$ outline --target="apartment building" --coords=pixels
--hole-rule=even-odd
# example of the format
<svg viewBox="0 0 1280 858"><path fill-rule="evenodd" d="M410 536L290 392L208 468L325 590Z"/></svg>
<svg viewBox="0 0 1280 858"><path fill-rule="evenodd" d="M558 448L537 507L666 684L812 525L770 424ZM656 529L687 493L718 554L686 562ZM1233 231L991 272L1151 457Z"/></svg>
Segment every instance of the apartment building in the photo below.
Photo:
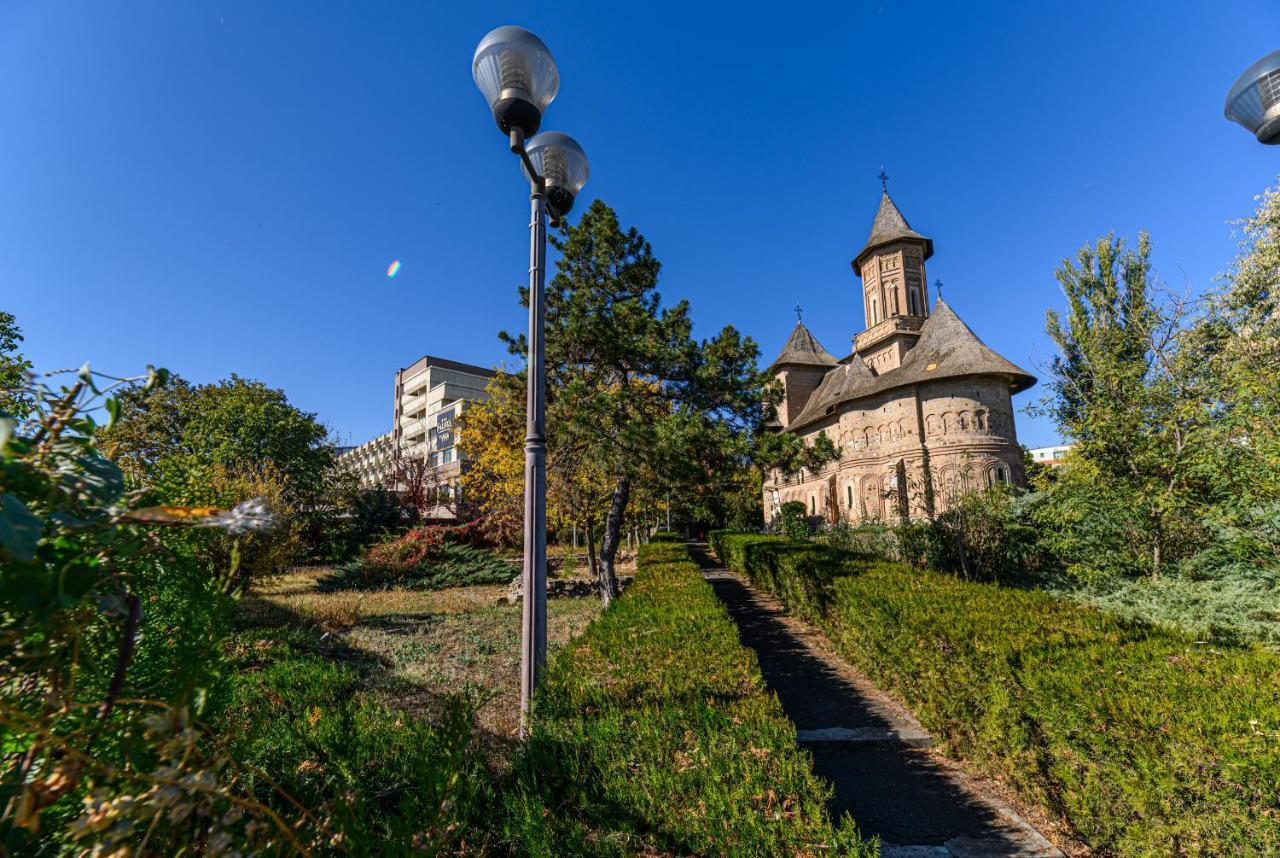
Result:
<svg viewBox="0 0 1280 858"><path fill-rule="evenodd" d="M494 374L494 370L427 355L409 366L397 371L395 409L393 427L394 443L400 457L423 460L431 467L457 473L461 459L456 442L456 421L469 404L486 398L485 387Z"/></svg>
<svg viewBox="0 0 1280 858"><path fill-rule="evenodd" d="M465 459L458 447L456 425L458 419L471 404L486 398L485 386L495 373L487 368L428 355L395 372L392 430L340 456L338 462L358 475L362 487L391 486L398 462L419 461L426 466L428 483L456 499L455 485ZM445 503L429 517L452 518L449 508L453 504Z"/></svg>
<svg viewBox="0 0 1280 858"><path fill-rule="evenodd" d="M372 489L387 486L394 472L394 446L392 433L388 432L360 445L346 448L338 454L337 459L340 466L356 475L361 489Z"/></svg>

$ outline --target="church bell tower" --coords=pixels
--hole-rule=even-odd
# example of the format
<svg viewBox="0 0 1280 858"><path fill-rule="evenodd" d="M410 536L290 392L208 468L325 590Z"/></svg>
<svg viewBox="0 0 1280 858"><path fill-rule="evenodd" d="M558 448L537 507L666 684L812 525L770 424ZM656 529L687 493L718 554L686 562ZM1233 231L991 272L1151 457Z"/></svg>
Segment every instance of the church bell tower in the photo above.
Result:
<svg viewBox="0 0 1280 858"><path fill-rule="evenodd" d="M868 240L851 264L855 274L861 278L866 329L854 337L853 348L876 374L901 366L902 359L919 338L920 327L929 314L930 300L924 263L933 253L932 240L912 230L908 223L887 192L887 178L882 171L882 195Z"/></svg>

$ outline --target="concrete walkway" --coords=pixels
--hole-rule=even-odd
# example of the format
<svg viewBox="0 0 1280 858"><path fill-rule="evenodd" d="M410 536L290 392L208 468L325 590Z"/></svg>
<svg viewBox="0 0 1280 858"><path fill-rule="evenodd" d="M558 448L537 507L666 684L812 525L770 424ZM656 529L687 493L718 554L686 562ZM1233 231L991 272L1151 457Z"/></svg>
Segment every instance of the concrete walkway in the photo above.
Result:
<svg viewBox="0 0 1280 858"><path fill-rule="evenodd" d="M815 771L831 783L835 791L829 806L834 817L849 812L864 835L881 837L884 858L977 858L981 856L1062 856L1061 852L1001 801L983 793L969 779L940 763L926 749L933 741L912 716L888 698L853 668L816 645L815 636L785 617L777 603L752 589L745 581L717 566L703 543L691 546L705 576L738 626L742 643L756 652L765 679L796 726L799 740L812 753Z"/></svg>

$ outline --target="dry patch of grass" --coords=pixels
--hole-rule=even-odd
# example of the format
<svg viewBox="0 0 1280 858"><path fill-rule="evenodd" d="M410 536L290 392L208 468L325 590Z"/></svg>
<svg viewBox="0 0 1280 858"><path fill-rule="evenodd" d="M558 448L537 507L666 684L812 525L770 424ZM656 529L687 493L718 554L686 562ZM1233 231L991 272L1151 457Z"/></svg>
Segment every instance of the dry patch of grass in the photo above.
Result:
<svg viewBox="0 0 1280 858"><path fill-rule="evenodd" d="M292 570L261 589L261 599L315 624L328 633L342 636L347 645L367 652L389 667L369 676L370 690L386 703L430 718L442 694L468 690L484 701L477 716L483 729L504 736L514 735L518 722L520 623L520 606L505 602L506 585L474 586L433 591L397 590L318 592L314 584L332 570L319 568ZM548 606L548 644L552 650L578 635L600 611L599 599L552 599Z"/></svg>

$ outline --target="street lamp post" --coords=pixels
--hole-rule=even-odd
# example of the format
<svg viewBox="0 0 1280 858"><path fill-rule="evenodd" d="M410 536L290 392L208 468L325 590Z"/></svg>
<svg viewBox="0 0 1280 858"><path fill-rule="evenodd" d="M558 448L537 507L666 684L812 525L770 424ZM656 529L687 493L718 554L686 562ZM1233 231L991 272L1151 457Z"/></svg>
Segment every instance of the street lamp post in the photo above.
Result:
<svg viewBox="0 0 1280 858"><path fill-rule="evenodd" d="M553 226L571 210L575 198L587 181L589 169L584 151L570 136L557 132L538 133L543 112L558 93L559 75L547 46L535 35L520 27L502 26L488 33L480 42L473 57L473 78L488 102L498 127L508 138L510 150L519 157L523 171L530 184L530 246L523 554L522 576L523 594L521 649L521 734L528 735L532 698L546 661L546 491L545 362L544 333L547 212L551 213Z"/></svg>
<svg viewBox="0 0 1280 858"><path fill-rule="evenodd" d="M1275 51L1252 64L1237 80L1230 90L1223 109L1227 118L1238 123L1253 133L1258 141L1265 144L1280 144L1280 51Z"/></svg>

